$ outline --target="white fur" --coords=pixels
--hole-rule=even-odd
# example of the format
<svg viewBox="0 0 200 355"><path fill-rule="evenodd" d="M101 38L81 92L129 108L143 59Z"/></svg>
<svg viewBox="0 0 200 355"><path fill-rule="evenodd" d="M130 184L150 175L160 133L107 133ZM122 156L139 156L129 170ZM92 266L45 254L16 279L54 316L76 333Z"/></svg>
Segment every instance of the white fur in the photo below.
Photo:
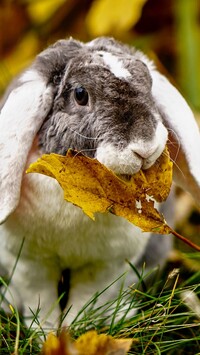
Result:
<svg viewBox="0 0 200 355"><path fill-rule="evenodd" d="M27 73L23 74L22 79L23 84L11 92L7 100L0 113L0 154L1 158L0 163L0 188L1 192L0 197L0 223L2 223L6 218L16 207L20 196L21 178L26 162L28 152L31 147L34 138L49 110L52 98L51 91L51 87L46 88L46 84L36 71L28 71Z"/></svg>
<svg viewBox="0 0 200 355"><path fill-rule="evenodd" d="M20 82L24 83L29 82L37 81L38 83L43 81L39 73L36 71L32 69L30 69L28 70L23 73L22 74L20 78Z"/></svg>
<svg viewBox="0 0 200 355"><path fill-rule="evenodd" d="M137 142L132 142L128 144L128 146L123 149L118 149L115 145L111 143L101 144L97 149L96 153L96 157L101 163L105 165L112 170L117 174L129 174L131 175L137 173L141 168L146 169L153 165L154 163L161 154L166 144L168 136L167 130L161 122L158 123L154 139L148 142L145 142L141 140L137 140Z"/></svg>
<svg viewBox="0 0 200 355"><path fill-rule="evenodd" d="M152 92L158 106L163 114L163 119L165 120L167 127L174 135L177 146L177 154L176 158L178 159L174 167L176 182L183 188L191 193L195 199L198 205L200 205L200 136L199 129L195 120L193 113L184 99L174 86L170 84L168 80L163 75L152 69L151 74L153 82Z"/></svg>
<svg viewBox="0 0 200 355"><path fill-rule="evenodd" d="M116 174L129 174L129 175L133 174L137 172L141 169L142 164L142 160L139 156L134 154L133 150L131 148L131 144L125 149L121 150L121 151L117 149L115 145L111 143L102 143L97 149L96 153L96 157L102 164L106 165L109 169L113 170Z"/></svg>
<svg viewBox="0 0 200 355"><path fill-rule="evenodd" d="M117 56L113 55L110 53L102 51L98 52L103 56L103 59L105 63L109 68L110 70L116 77L121 78L127 79L131 77L131 75L129 71L125 68L124 67L122 62Z"/></svg>

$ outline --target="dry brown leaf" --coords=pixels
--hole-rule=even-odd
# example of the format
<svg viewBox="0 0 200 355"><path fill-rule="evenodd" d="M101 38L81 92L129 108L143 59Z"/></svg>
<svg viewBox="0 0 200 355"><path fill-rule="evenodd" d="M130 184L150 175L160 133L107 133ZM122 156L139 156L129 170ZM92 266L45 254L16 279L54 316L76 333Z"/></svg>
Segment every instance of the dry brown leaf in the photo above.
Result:
<svg viewBox="0 0 200 355"><path fill-rule="evenodd" d="M163 217L154 207L154 201L147 196L152 196L160 202L166 198L170 190L172 178L172 165L166 150L160 159L153 167L146 171L141 171L133 176L129 182L125 181L119 178L110 170L95 159L91 159L70 149L65 157L56 154L44 155L36 162L31 164L27 172L36 172L47 175L56 179L64 190L64 198L69 202L80 207L90 218L94 219L94 214L98 212L103 213L109 211L118 216L124 217L132 223L139 227L144 231L154 231L158 233L166 234L170 233L170 229L166 224Z"/></svg>
<svg viewBox="0 0 200 355"><path fill-rule="evenodd" d="M98 335L96 331L91 331L87 332L79 337L76 341L72 342L69 335L67 331L63 330L58 337L51 333L48 336L46 341L43 345L42 354L45 355L112 355L126 355L130 348L132 343L132 339L116 339L111 336L104 334L100 334Z"/></svg>
<svg viewBox="0 0 200 355"><path fill-rule="evenodd" d="M80 207L90 218L95 219L94 214L98 212L102 213L109 212L119 216L123 217L146 232L152 232L160 234L169 234L171 233L194 249L200 251L200 247L178 233L168 226L163 216L157 210L154 206L154 199L159 202L165 201L170 191L172 179L172 163L169 156L167 148L161 156L151 168L145 171L140 171L136 174L132 176L130 181L125 181L121 179L95 159L89 158L73 150L69 150L66 156L57 155L57 154L44 155L36 162L30 165L26 173L40 173L56 179L64 191L64 198L75 205Z"/></svg>

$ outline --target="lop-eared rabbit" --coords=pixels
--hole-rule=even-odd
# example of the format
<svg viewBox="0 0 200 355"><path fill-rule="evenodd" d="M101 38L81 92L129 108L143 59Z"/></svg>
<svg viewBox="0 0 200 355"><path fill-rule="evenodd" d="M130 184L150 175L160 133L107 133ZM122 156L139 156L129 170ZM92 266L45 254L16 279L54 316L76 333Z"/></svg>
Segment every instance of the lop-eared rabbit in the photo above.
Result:
<svg viewBox="0 0 200 355"><path fill-rule="evenodd" d="M101 291L127 270L125 285L130 285L138 281L132 270L128 273L129 267L127 259L137 267L145 262L147 268L153 268L158 264L162 266L171 247L170 237L162 237L144 233L138 228L121 218L108 213L96 215L96 222L91 220L77 207L63 200L63 192L55 179L38 174L25 174L26 168L44 153L56 153L64 155L70 147L92 158L96 158L117 174L132 175L141 169L147 169L154 164L163 151L167 142L174 164L174 181L184 189L191 193L198 205L200 201L200 139L199 130L192 113L185 100L172 84L158 71L153 63L141 52L109 38L98 38L85 44L72 39L59 41L39 54L30 67L14 80L2 99L0 121L0 262L8 277L12 275L8 289L2 290L6 300L20 309L25 317L29 317L39 308L39 319L47 327L57 327L60 314L57 290L62 271L66 269L70 270L69 290L67 307L72 306L63 324L70 324L81 308L96 292ZM101 303L105 302L118 293L119 282L115 282L106 292L101 295ZM173 207L168 200L164 205L168 211Z"/></svg>

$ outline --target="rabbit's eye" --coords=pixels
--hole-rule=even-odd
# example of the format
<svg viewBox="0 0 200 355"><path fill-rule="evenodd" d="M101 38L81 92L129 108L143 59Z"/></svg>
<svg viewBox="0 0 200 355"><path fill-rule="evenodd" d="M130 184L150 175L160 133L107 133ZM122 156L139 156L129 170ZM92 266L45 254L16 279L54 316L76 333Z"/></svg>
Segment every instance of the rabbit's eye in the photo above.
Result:
<svg viewBox="0 0 200 355"><path fill-rule="evenodd" d="M88 101L88 93L85 88L81 87L79 87L74 90L74 95L75 99L78 104L83 106L86 105L87 105Z"/></svg>

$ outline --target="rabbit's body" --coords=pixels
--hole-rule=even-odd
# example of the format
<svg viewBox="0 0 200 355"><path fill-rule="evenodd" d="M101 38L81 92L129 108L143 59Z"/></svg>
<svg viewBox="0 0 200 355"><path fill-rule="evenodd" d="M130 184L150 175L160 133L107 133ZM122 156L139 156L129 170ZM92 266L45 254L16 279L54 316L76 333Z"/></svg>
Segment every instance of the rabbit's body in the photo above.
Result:
<svg viewBox="0 0 200 355"><path fill-rule="evenodd" d="M199 182L199 157L191 154L195 147L198 151L200 144L199 133L191 112L184 100L174 87L157 72L153 65L143 54L110 39L100 38L85 45L74 40L60 41L40 54L36 59L31 68L15 81L15 89L11 86L4 99L0 119L0 145L1 155L0 170L1 198L0 223L1 245L0 256L4 269L11 273L13 269L23 241L23 246L6 297L12 304L12 296L27 317L40 307L40 320L44 319L54 302L54 307L45 324L52 326L57 324L60 312L59 307L56 303L58 282L64 269L70 269L70 284L68 306L72 306L65 323L70 323L84 304L96 291L101 291L129 269L126 259L139 266L145 261L150 268L163 264L171 244L170 239L151 237L150 233L142 233L140 229L121 218L111 214L97 215L95 222L91 220L78 208L64 201L62 190L54 179L37 174L25 174L26 168L42 154L52 152L63 154L71 147L91 157L94 157L118 174L134 174L142 168L146 169L154 164L163 151L168 139L168 128L172 132L171 151L177 147L176 138L180 136L176 158L184 153L183 167L178 165L178 175L182 185L186 185L198 202L200 193ZM181 128L176 126L177 119L181 114L192 132L192 141L182 142ZM117 292L121 282L117 282L102 295L100 302L104 302ZM132 271L125 281L127 285L136 282L137 278ZM193 168L188 171L188 177L191 184L187 186L187 175L186 171L187 163ZM179 169L183 169L185 175L181 176Z"/></svg>
<svg viewBox="0 0 200 355"><path fill-rule="evenodd" d="M23 175L23 185L20 202L16 210L0 228L1 242L0 258L1 262L8 272L13 270L15 264L19 254L20 256L9 288L12 296L7 295L8 300L13 304L13 300L26 317L29 313L29 306L35 313L38 306L41 307L40 320L44 319L46 315L58 297L57 286L63 270L67 268L71 271L70 276L71 290L69 294L68 306L74 305L66 320L67 325L71 322L83 306L97 291L101 291L126 271L130 270L130 277L126 276L126 286L131 285L139 280L130 268L125 260L129 259L135 266L143 254L151 233L144 233L139 229L122 218L109 214L97 215L95 222L91 220L78 208L63 200L63 192L55 180L39 174ZM60 312L59 306L54 306L54 310L45 323L45 326L58 324ZM100 297L101 302L115 296L122 280L112 287ZM28 162L35 161L40 154L32 153ZM24 244L20 254L20 249L24 238ZM160 264L157 258L155 266ZM163 254L168 252L164 249Z"/></svg>

